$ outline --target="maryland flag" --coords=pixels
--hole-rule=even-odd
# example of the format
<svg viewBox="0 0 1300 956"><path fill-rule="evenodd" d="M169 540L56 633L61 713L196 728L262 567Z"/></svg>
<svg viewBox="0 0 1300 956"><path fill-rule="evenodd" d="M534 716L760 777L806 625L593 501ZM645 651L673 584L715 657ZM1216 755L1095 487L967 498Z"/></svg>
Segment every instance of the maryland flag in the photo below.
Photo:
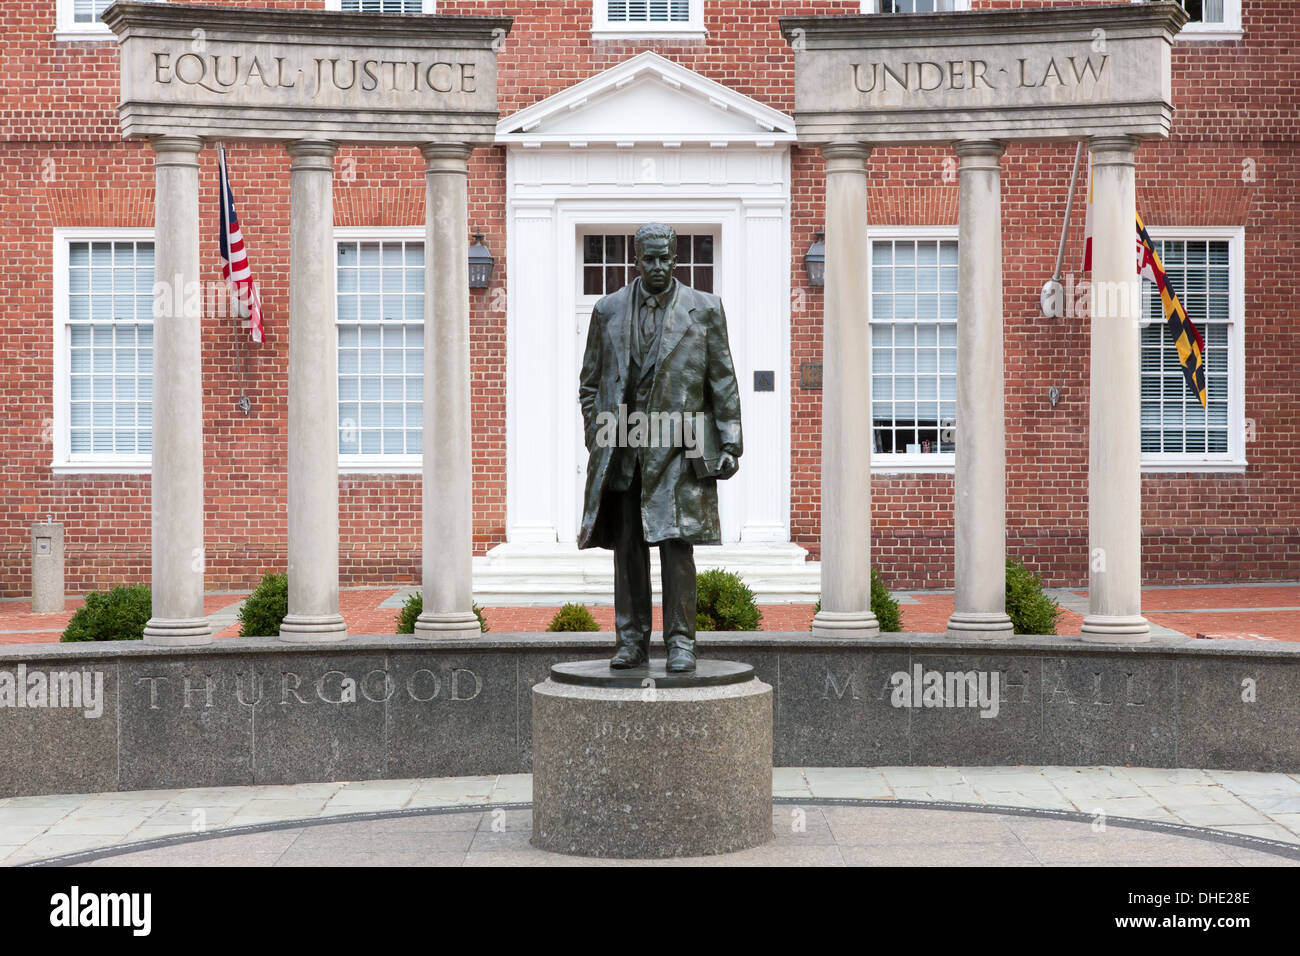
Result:
<svg viewBox="0 0 1300 956"><path fill-rule="evenodd" d="M1204 353L1205 349L1203 340L1168 281L1164 268L1139 215L1136 218L1137 240L1137 266L1139 275L1154 283L1160 294L1168 331L1176 346L1186 382L1197 395L1203 407L1207 405Z"/></svg>

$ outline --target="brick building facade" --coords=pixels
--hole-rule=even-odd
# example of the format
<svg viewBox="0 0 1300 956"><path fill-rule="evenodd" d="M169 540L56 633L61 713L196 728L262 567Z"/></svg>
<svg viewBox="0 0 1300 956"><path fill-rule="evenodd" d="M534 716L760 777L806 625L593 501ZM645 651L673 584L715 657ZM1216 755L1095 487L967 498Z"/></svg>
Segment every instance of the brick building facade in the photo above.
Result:
<svg viewBox="0 0 1300 956"><path fill-rule="evenodd" d="M470 219L497 260L491 287L471 293L475 553L525 538L564 549L574 459L560 455L542 476L523 452L532 436L517 434L538 382L577 393L566 351L518 354L525 346L578 332L592 268L617 269L618 237L637 222L573 213L555 226L569 240L557 295L513 282L533 247L513 253L531 162L540 185L555 164L594 179L601 157L627 155L604 194L641 212L693 208L678 230L699 237L696 280L740 291L752 236L707 220L707 187L682 204L693 163L715 176L722 156L759 156L752 184L736 192L737 209L769 208L784 273L764 294L768 325L746 329L746 310L728 307L745 391L758 371L776 371L773 391L747 394L746 416L769 443L745 455L746 503L727 505L733 545L818 548L820 397L803 376L820 358L821 297L805 276L804 256L823 220L821 156L790 141L762 110L791 111L793 60L777 16L878 11L878 0L679 0L664 9L683 18L642 34L630 23L594 23L592 0L551 3L438 0L438 13L499 13L516 18L500 52L501 146L476 151L470 162ZM0 337L3 472L0 476L0 596L27 593L29 525L50 515L66 524L68 586L72 591L149 579L148 333L153 171L149 146L119 138L116 44L76 13L105 5L87 0L24 0L0 6L0 50L8 81L0 98ZM1138 150L1138 204L1210 345L1210 414L1199 419L1168 365L1159 322L1144 332L1143 556L1146 583L1300 578L1300 403L1293 392L1300 337L1286 304L1297 264L1300 28L1292 0L1229 0L1201 12L1224 23L1190 31L1174 45L1174 134ZM957 186L952 151L940 148L877 149L868 162L877 382L878 463L873 469L872 553L893 587L951 586L953 468L942 426L951 370L946 264L956 245ZM397 264L423 226L423 163L415 150L342 147L335 164L335 225L339 241L340 299L355 292L358 318L340 312L340 374L356 378L341 394L341 584L414 583L419 577L420 483L404 418L420 387L402 371L419 331L389 349L389 308L417 291ZM1010 146L1003 161L1008 549L1057 585L1087 581L1087 319L1043 319L1038 290L1052 272L1075 150L1068 144ZM267 337L258 346L217 306L204 319L206 586L241 588L285 561L289 176L284 148L233 144L227 150L240 218L262 295ZM603 107L670 106L647 168L647 144L583 140L582 116ZM216 151L201 155L202 268L205 284L218 285ZM600 85L593 105L565 99L566 90L652 50L636 83ZM1077 287L1083 216L1077 203L1065 261L1067 289ZM531 143L510 117L541 108L547 142ZM1051 6L1046 0L974 0L974 9ZM369 281L383 288L377 325L366 324ZM259 1L258 6L321 8L325 0ZM524 503L520 492L540 486L548 493ZM549 439L570 440L562 418ZM252 412L235 408L246 391Z"/></svg>

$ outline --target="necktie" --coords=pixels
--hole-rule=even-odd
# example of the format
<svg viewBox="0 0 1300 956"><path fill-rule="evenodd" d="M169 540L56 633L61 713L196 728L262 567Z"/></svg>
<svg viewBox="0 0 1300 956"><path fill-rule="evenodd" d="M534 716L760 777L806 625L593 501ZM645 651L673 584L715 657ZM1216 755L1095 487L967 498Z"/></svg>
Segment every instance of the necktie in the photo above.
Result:
<svg viewBox="0 0 1300 956"><path fill-rule="evenodd" d="M656 325L656 315L658 307L658 299L650 298L645 301L642 313L641 330L640 328L643 349L648 350L653 341Z"/></svg>

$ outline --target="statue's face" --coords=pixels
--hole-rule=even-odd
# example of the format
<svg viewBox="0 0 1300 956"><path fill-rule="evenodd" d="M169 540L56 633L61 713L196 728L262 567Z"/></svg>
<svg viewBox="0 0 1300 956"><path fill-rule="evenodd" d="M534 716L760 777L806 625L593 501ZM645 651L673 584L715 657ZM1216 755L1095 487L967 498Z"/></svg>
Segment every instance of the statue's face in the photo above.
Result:
<svg viewBox="0 0 1300 956"><path fill-rule="evenodd" d="M637 265L643 283L647 290L653 294L657 294L667 288L671 280L676 263L675 255L670 251L668 239L651 239L645 242L638 256Z"/></svg>

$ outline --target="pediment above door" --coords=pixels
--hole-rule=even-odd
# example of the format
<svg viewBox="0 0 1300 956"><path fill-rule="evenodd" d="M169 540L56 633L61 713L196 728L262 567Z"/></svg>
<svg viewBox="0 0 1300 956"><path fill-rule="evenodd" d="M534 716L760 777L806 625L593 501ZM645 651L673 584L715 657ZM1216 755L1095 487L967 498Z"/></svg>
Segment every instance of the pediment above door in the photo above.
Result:
<svg viewBox="0 0 1300 956"><path fill-rule="evenodd" d="M796 141L793 118L649 50L502 119L497 126L496 143L529 147L557 144L565 146L632 145L682 146L686 144L768 146Z"/></svg>

